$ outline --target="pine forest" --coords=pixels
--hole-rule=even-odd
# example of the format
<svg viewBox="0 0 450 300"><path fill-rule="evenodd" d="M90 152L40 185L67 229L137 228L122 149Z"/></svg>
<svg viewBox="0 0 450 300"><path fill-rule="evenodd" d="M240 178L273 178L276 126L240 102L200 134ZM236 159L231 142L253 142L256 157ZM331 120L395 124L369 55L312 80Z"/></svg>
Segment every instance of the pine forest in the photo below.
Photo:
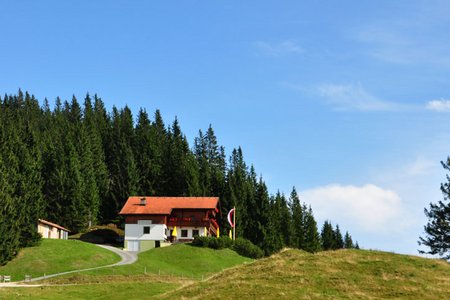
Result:
<svg viewBox="0 0 450 300"><path fill-rule="evenodd" d="M20 248L35 245L41 239L35 228L38 219L45 219L70 229L72 233L84 232L90 225L112 223L123 225L118 213L129 196L134 195L163 196L220 196L219 224L221 232L227 233L230 228L226 218L229 209L237 207L237 236L250 240L269 255L287 246L314 252L321 250L357 247L348 232L343 237L338 225L334 227L329 221L324 222L320 233L311 207L301 203L295 187L287 198L281 191L271 196L262 177L257 175L255 168L244 161L243 150L239 147L232 150L230 157L226 157L224 146L220 146L211 125L204 131L200 130L191 147L176 118L170 125L166 125L159 110L151 116L142 108L135 117L129 107L106 109L100 97L87 95L81 103L74 96L69 102L57 98L52 110L46 98L42 104L33 96L19 90L17 94L0 97L0 210L0 264L4 264L15 256Z"/></svg>

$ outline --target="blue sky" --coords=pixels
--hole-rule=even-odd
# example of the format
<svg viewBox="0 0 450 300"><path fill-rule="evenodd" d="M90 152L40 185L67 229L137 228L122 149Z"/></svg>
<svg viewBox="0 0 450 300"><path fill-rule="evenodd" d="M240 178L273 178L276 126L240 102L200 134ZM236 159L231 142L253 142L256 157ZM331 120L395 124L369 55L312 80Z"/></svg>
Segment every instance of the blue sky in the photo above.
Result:
<svg viewBox="0 0 450 300"><path fill-rule="evenodd" d="M417 240L426 221L422 210L430 202L442 199L438 185L446 178L440 162L450 154L450 18L448 1L304 1L171 1L0 1L3 22L0 28L0 93L15 93L20 88L28 91L41 100L47 97L52 103L57 96L70 100L73 93L81 100L87 92L100 95L108 107L129 105L135 113L141 106L151 112L159 108L168 124L176 116L190 141L211 123L228 154L234 147L242 146L246 161L253 164L266 181L272 194L278 189L287 194L296 186L303 201L311 204L319 222L328 219L351 232L363 247L406 253L417 254Z"/></svg>

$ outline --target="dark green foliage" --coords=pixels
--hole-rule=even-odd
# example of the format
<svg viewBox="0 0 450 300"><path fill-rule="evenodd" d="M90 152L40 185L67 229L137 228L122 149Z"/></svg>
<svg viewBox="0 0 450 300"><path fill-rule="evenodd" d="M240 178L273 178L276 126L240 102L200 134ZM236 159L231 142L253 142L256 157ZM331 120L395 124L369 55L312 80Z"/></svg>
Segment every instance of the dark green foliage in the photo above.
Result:
<svg viewBox="0 0 450 300"><path fill-rule="evenodd" d="M239 254L243 256L256 259L264 256L264 251L250 241L242 238L238 238L234 241L229 238L230 237L223 236L219 238L212 237L198 236L192 241L192 245L200 247L206 247L214 249L218 249L231 248Z"/></svg>
<svg viewBox="0 0 450 300"><path fill-rule="evenodd" d="M25 96L20 90L17 96L6 96L0 103L0 210L0 265L13 258L21 247L32 246L38 244L41 236L36 232L37 220L43 213L43 203L41 169L41 153L39 145L41 124L39 119L41 111L36 100L26 92Z"/></svg>
<svg viewBox="0 0 450 300"><path fill-rule="evenodd" d="M209 247L209 243L212 238L213 237L201 236L196 236L192 242L192 245L202 247Z"/></svg>
<svg viewBox="0 0 450 300"><path fill-rule="evenodd" d="M234 242L232 248L235 251L239 254L243 256L256 259L261 258L264 256L264 252L257 246L252 243L252 242L246 239L241 238L237 238Z"/></svg>
<svg viewBox="0 0 450 300"><path fill-rule="evenodd" d="M279 232L282 238L284 246L289 246L293 243L291 242L293 233L292 220L292 216L285 197L284 195L278 192L275 201L278 211L278 215L273 219L279 222Z"/></svg>
<svg viewBox="0 0 450 300"><path fill-rule="evenodd" d="M205 132L199 131L192 150L176 118L167 129L160 112L156 110L152 121L144 109L140 110L135 121L131 111L127 106L106 111L103 101L96 95L92 97L87 93L82 104L73 96L70 102L57 98L52 110L46 98L41 109L35 97L19 90L17 94L0 98L0 265L15 256L20 248L37 244L40 238L36 231L38 218L42 218L69 228L73 233L84 232L96 223L122 222L118 214L129 195L179 196L220 196L218 220L221 233L226 234L231 229L225 217L231 208L236 207L236 235L238 239L234 247L246 255L253 257L272 254L284 247L294 247L314 252L320 249L317 227L311 209L301 204L294 187L288 202L280 192L271 197L262 177L258 178L255 168L246 164L241 147L233 150L227 167L224 148L219 145L211 124ZM194 240L194 244L220 249L232 245L228 237L213 239L199 238Z"/></svg>
<svg viewBox="0 0 450 300"><path fill-rule="evenodd" d="M325 221L323 225L321 233L322 249L325 250L331 250L336 248L336 243L334 230L332 225L329 221Z"/></svg>
<svg viewBox="0 0 450 300"><path fill-rule="evenodd" d="M228 236L223 236L218 238L212 237L209 242L208 247L214 249L220 249L229 248L232 246L233 242Z"/></svg>
<svg viewBox="0 0 450 300"><path fill-rule="evenodd" d="M418 250L421 253L425 253L434 255L438 255L443 258L449 260L450 258L450 175L446 175L447 182L441 184L441 190L444 200L438 201L438 203L430 203L429 209L423 209L428 219L428 223L424 226L425 236L419 238L419 245L423 245L429 248L429 251ZM445 170L450 171L450 157L448 157L446 161L441 163Z"/></svg>
<svg viewBox="0 0 450 300"><path fill-rule="evenodd" d="M303 250L313 253L317 252L321 250L321 245L320 236L318 232L317 224L314 218L313 213L310 206L308 210L305 204L302 209L305 213L304 222L305 233L304 240L304 245Z"/></svg>
<svg viewBox="0 0 450 300"><path fill-rule="evenodd" d="M347 250L348 249L354 248L354 245L351 237L349 233L347 231L344 238L344 246Z"/></svg>
<svg viewBox="0 0 450 300"><path fill-rule="evenodd" d="M236 224L240 224L236 228L236 237L247 237L249 233L248 228L251 221L248 216L248 210L249 202L253 201L252 196L255 191L252 187L249 178L248 170L243 158L242 148L233 149L230 161L230 166L227 174L226 183L226 189L222 205L223 218L224 220L229 210L234 207L236 208ZM224 221L225 228L228 229L227 225Z"/></svg>
<svg viewBox="0 0 450 300"><path fill-rule="evenodd" d="M295 248L304 249L305 230L304 217L304 212L302 207L297 193L295 187L293 187L290 197L291 208L292 214L292 229L291 246Z"/></svg>
<svg viewBox="0 0 450 300"><path fill-rule="evenodd" d="M342 237L342 235L340 231L339 225L337 223L334 233L335 248L333 249L340 249L344 248L344 241Z"/></svg>

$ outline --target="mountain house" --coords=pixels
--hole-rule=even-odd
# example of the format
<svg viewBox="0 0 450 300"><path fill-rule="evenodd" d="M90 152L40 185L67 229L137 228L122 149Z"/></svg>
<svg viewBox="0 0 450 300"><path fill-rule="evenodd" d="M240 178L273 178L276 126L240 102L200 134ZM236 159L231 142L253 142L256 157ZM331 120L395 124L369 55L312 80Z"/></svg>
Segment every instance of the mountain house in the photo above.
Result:
<svg viewBox="0 0 450 300"><path fill-rule="evenodd" d="M129 197L119 214L125 218L125 226L124 249L130 251L142 251L157 247L165 246L176 241L189 241L193 240L194 236L216 236L219 227L215 219L218 212L219 197L161 197L135 196Z"/></svg>

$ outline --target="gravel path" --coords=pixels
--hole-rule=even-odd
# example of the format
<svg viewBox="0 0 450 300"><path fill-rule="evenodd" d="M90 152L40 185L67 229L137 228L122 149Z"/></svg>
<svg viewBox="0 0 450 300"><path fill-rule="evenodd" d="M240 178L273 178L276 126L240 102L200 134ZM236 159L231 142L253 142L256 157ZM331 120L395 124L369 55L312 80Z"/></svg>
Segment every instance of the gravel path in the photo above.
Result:
<svg viewBox="0 0 450 300"><path fill-rule="evenodd" d="M68 274L86 271L117 266L131 264L137 261L137 252L125 251L111 246L105 245L96 245L98 246L116 253L121 257L121 261L110 265L96 267L77 270L68 271L59 273L51 274L44 276L33 278L29 281L32 282L55 277L63 275ZM13 282L9 283L0 283L0 287L33 287L42 286L37 284L30 285L24 284L20 284L17 282Z"/></svg>

